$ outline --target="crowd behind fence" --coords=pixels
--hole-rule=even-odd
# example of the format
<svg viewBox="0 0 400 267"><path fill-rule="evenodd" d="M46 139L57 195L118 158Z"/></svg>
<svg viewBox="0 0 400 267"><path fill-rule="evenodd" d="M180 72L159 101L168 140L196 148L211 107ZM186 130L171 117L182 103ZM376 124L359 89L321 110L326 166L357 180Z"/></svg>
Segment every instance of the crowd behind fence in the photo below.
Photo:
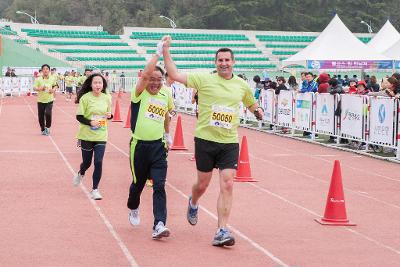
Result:
<svg viewBox="0 0 400 267"><path fill-rule="evenodd" d="M261 123L257 121L253 114L247 111L245 107L241 106L239 113L241 124L258 123L259 127L269 127L274 131L283 130L292 134L298 131L309 133L313 140L317 134L328 135L338 144L343 139L357 142L364 145L365 150L369 150L369 145L373 145L390 148L396 151L396 159L400 161L400 107L399 100L394 98L344 94L339 95L311 93L300 93L292 91L282 91L276 96L274 90L263 90L259 99L259 104L264 110L264 117ZM30 77L2 77L0 81L0 97L24 95L32 91L34 78ZM192 102L193 90L175 82L171 87L177 109L194 113L196 106ZM109 81L109 90L115 92L120 91L129 92L135 85L137 78L133 77L120 77ZM64 91L63 81L59 81L59 91Z"/></svg>

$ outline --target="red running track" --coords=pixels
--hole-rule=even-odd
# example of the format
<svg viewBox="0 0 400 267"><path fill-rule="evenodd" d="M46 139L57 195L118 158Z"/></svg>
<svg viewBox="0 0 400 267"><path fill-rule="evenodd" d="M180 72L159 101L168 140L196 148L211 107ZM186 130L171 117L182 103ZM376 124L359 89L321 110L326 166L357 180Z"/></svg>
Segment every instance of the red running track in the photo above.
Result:
<svg viewBox="0 0 400 267"><path fill-rule="evenodd" d="M240 135L247 135L253 176L261 182L254 183L235 184L234 201L230 224L238 242L233 248L217 248L210 245L216 228L216 201L219 191L217 174L200 203L199 223L193 228L186 221L187 196L196 177L195 163L188 160L191 155L175 151L169 153L168 186L168 226L172 232L171 238L160 241L151 240L152 212L151 190L147 188L143 191L141 209L141 225L134 228L127 221L126 199L131 180L128 157L130 131L123 128L124 123L111 123L100 188L105 199L95 202L86 195L91 186L90 168L81 188L72 187L72 173L76 171L81 159L75 138L78 125L75 119L75 104L66 101L59 95L53 109L54 122L51 137L41 136L37 122L35 97L6 98L0 101L0 160L2 192L0 196L1 219L0 264L6 266L167 266L400 266L400 167L395 164L311 144L240 128ZM351 221L357 223L357 227L328 227L319 225L313 220L323 214L334 159L340 159L348 214ZM194 117L182 115L185 142L191 153L193 148ZM129 98L125 94L121 106L123 120L125 119ZM175 128L175 120L170 128Z"/></svg>

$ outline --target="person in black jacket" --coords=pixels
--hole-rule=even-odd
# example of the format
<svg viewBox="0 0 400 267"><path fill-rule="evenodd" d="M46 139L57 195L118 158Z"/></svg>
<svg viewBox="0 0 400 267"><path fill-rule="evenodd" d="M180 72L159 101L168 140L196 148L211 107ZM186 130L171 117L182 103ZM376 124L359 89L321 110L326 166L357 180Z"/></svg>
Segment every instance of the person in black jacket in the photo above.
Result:
<svg viewBox="0 0 400 267"><path fill-rule="evenodd" d="M277 78L277 82L278 86L275 89L275 94L278 95L279 95L280 91L283 90L288 90L288 89L285 84L286 82L285 78L281 76Z"/></svg>

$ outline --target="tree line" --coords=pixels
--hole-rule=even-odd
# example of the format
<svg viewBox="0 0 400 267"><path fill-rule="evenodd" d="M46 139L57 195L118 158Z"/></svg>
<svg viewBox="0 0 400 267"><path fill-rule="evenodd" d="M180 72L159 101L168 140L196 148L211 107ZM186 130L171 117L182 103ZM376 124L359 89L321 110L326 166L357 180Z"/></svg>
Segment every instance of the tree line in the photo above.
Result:
<svg viewBox="0 0 400 267"><path fill-rule="evenodd" d="M112 34L121 34L123 26L152 27L170 27L168 20L158 17L163 15L173 19L179 28L250 30L283 31L311 31L318 32L322 31L336 12L352 32L367 32L366 25L359 23L363 20L372 25L373 29L376 33L388 18L398 30L400 26L400 0L394 0L379 1L373 0L216 0L212 1L204 0L148 0L144 1L130 0L1 0L0 4L0 17L10 19L15 22L30 22L29 17L16 13L17 10L26 12L32 15L36 12L38 21L43 24L101 26Z"/></svg>

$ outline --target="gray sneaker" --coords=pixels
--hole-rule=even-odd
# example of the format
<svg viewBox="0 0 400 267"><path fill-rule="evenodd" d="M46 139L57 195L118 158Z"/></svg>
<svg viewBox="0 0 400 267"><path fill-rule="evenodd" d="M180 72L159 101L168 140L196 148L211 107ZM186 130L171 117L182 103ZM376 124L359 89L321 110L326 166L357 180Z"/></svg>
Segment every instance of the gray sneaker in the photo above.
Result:
<svg viewBox="0 0 400 267"><path fill-rule="evenodd" d="M153 230L152 237L154 239L160 239L164 237L169 237L170 235L170 230L166 227L165 226L163 222L159 221L158 223Z"/></svg>
<svg viewBox="0 0 400 267"><path fill-rule="evenodd" d="M74 186L78 186L81 182L83 178L83 174L82 176L79 172L73 177L73 184Z"/></svg>
<svg viewBox="0 0 400 267"><path fill-rule="evenodd" d="M219 228L213 240L212 245L215 246L232 246L235 244L235 240L234 238L228 229L223 228Z"/></svg>
<svg viewBox="0 0 400 267"><path fill-rule="evenodd" d="M188 222L192 225L196 225L198 220L198 208L192 208L191 204L190 204L192 197L189 197L188 207L187 212L187 218Z"/></svg>

